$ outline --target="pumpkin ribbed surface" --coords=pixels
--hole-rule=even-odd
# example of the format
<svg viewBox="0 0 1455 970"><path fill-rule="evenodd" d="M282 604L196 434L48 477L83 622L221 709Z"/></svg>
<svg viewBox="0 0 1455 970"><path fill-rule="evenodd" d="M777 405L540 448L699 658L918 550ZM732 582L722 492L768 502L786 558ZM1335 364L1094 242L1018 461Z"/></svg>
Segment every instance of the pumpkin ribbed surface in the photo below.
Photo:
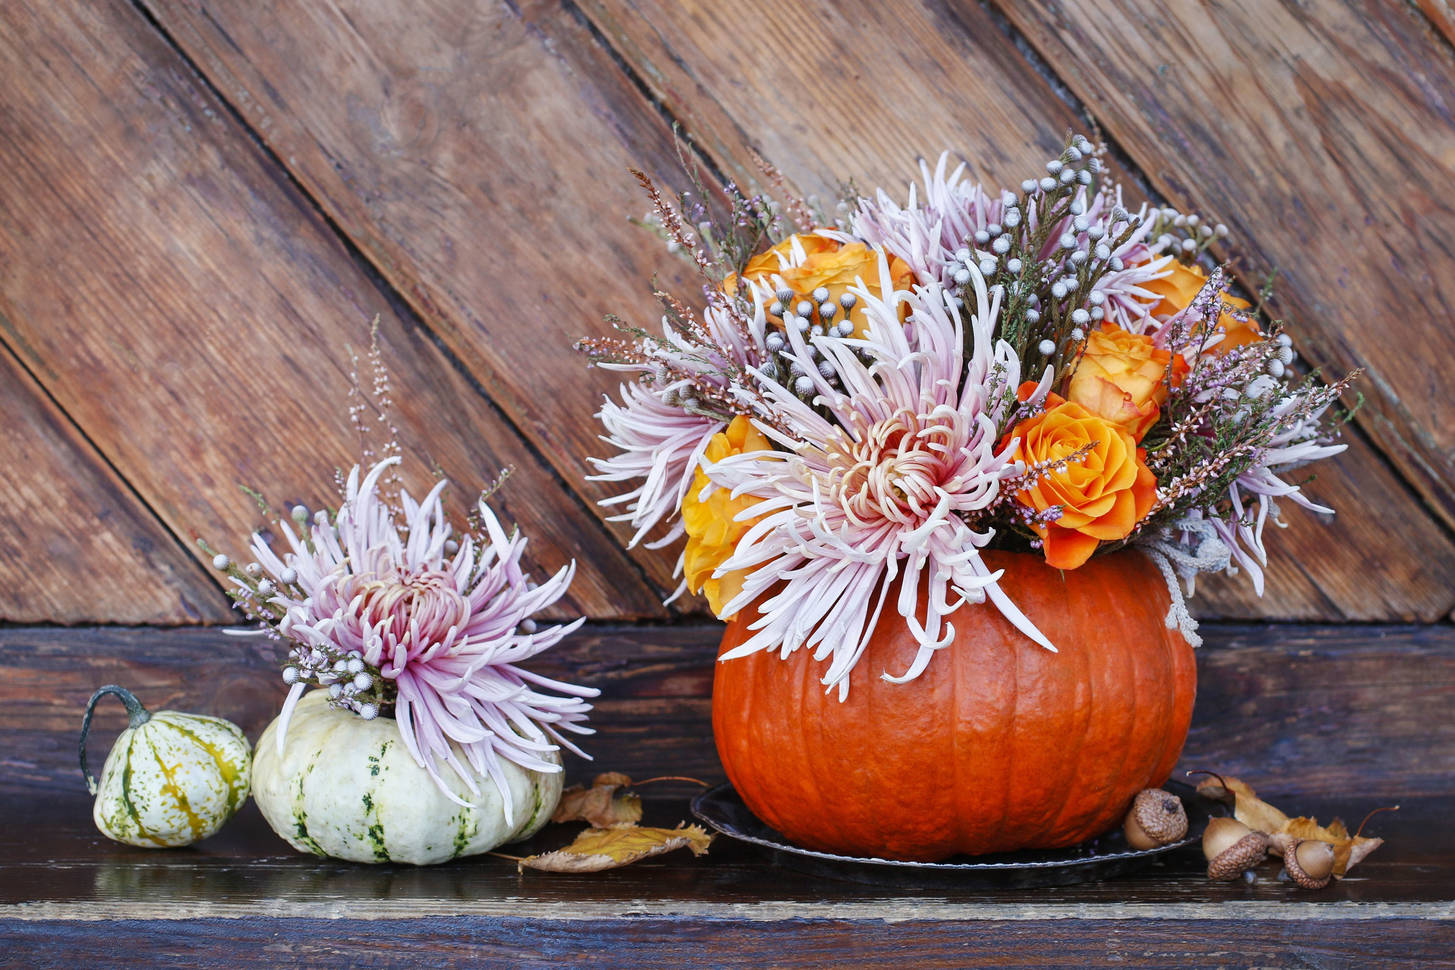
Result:
<svg viewBox="0 0 1455 970"><path fill-rule="evenodd" d="M223 719L162 710L140 724L121 733L106 760L98 784L93 817L99 829L113 840L142 847L185 846L216 833L248 797L251 773L250 747L239 727Z"/></svg>
<svg viewBox="0 0 1455 970"><path fill-rule="evenodd" d="M429 864L488 851L499 845L529 837L550 819L562 791L562 773L535 772L502 760L501 777L512 793L514 817L507 821L501 791L489 776L475 779L480 794L473 794L448 765L439 764L440 775L468 806L451 802L405 748L396 721L383 717L368 721L329 706L327 691L314 690L302 697L294 711L280 756L277 744L278 721L270 724L258 742L254 760L254 799L274 832L299 851L359 862L397 862ZM460 765L469 764L461 751L454 750ZM541 756L559 762L557 754L547 753Z"/></svg>
<svg viewBox="0 0 1455 970"><path fill-rule="evenodd" d="M1138 552L1126 551L1095 559L1075 571L1056 571L1032 554L989 552L985 557L992 569L1005 569L1000 586L1060 650L1054 654L1032 643L989 606L965 606L952 616L956 637L915 681L895 685L880 678L909 668L917 647L902 618L887 611L851 677L847 701L821 686L822 667L802 648L785 660L769 650L716 665L712 718L718 751L730 781L757 816L798 845L836 853L929 861L953 855L1068 846L1101 834L1118 824L1137 791L1165 782L1179 755L1190 721L1196 687L1192 649L1163 623L1170 598L1159 570ZM755 609L744 609L724 632L723 652L747 640Z"/></svg>

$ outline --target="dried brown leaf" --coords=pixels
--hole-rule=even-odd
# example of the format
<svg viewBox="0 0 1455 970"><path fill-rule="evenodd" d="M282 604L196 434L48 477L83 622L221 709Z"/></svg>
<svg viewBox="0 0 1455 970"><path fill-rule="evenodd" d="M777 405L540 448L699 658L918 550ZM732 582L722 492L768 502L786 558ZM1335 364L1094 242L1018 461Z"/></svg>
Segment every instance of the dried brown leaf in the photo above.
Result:
<svg viewBox="0 0 1455 970"><path fill-rule="evenodd" d="M591 787L573 786L564 791L559 804L552 818L553 822L585 821L595 828L604 829L635 825L642 819L642 805L639 795L622 790L633 783L626 774L611 772L597 775Z"/></svg>
<svg viewBox="0 0 1455 970"><path fill-rule="evenodd" d="M1318 840L1333 844L1335 855L1333 873L1338 878L1342 878L1350 867L1357 863L1382 844L1382 839L1363 837L1350 837L1346 827L1338 817L1326 827L1321 827L1314 818L1300 817L1290 820L1284 830L1273 842L1281 856L1286 847L1298 840Z"/></svg>
<svg viewBox="0 0 1455 970"><path fill-rule="evenodd" d="M546 871L561 872L594 872L615 868L680 848L688 848L695 856L706 853L713 837L698 825L671 829L632 826L607 829L594 828L585 830L570 844L562 849L529 857L519 861L520 866Z"/></svg>
<svg viewBox="0 0 1455 970"><path fill-rule="evenodd" d="M1270 851L1281 856L1298 840L1319 840L1333 845L1335 852L1334 877L1341 878L1353 866L1382 844L1382 839L1350 835L1341 819L1335 818L1326 828L1310 817L1289 817L1279 809L1258 798L1252 787L1234 777L1212 775L1197 785L1198 795L1232 804L1235 817L1249 828L1269 835Z"/></svg>

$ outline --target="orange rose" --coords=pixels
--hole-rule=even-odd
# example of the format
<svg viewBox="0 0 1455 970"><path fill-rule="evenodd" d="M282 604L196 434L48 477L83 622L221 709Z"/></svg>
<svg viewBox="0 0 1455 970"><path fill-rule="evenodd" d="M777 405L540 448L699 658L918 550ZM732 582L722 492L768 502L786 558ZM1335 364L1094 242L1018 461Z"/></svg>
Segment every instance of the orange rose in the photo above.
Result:
<svg viewBox="0 0 1455 970"><path fill-rule="evenodd" d="M1180 312L1188 306L1207 281L1207 275L1199 266L1173 260L1170 274L1141 285L1146 289L1158 295L1159 301L1150 308L1151 315L1164 318L1170 317ZM1222 298L1224 309L1219 315L1218 329L1225 335L1214 350L1220 351L1261 340L1262 336L1252 319L1239 319L1227 310L1245 310L1251 305L1248 301L1223 293Z"/></svg>
<svg viewBox="0 0 1455 970"><path fill-rule="evenodd" d="M745 267L743 275L771 291L777 287L773 277L778 276L802 299L812 300L811 295L818 287L825 287L829 293L829 301L836 303L859 278L875 293L881 284L879 273L879 254L864 243L841 244L825 237L809 234L788 237L770 249L752 258ZM892 284L899 289L908 289L914 281L913 273L905 262L893 254L887 254ZM855 336L863 336L867 328L863 305L856 305L848 315L855 325ZM793 261L793 242L796 238L805 254L803 261L795 265L784 265ZM731 294L737 288L737 276L729 275L723 282L723 290ZM816 306L811 318L819 323ZM901 306L901 315L907 314L909 308Z"/></svg>
<svg viewBox="0 0 1455 970"><path fill-rule="evenodd" d="M711 481L700 466L683 500L681 512L688 538L684 552L684 569L689 589L705 595L714 614L721 617L722 606L740 592L746 571L740 570L718 578L711 577L714 570L732 554L738 542L755 521L735 521L736 515L758 503L760 499L753 496L731 498L728 490L714 487L705 500L700 496ZM770 442L745 416L737 415L724 431L715 434L704 451L706 460L716 462L730 455L771 448Z"/></svg>
<svg viewBox="0 0 1455 970"><path fill-rule="evenodd" d="M1155 346L1151 338L1124 330L1109 321L1088 336L1084 352L1067 389L1068 400L1119 426L1139 442L1156 420L1170 390L1167 380L1170 366L1171 388L1179 385L1189 369L1182 356Z"/></svg>
<svg viewBox="0 0 1455 970"><path fill-rule="evenodd" d="M1039 512L1058 505L1063 511L1054 522L1034 527L1042 539L1046 563L1059 569L1074 569L1085 563L1101 542L1125 538L1154 505L1157 479L1144 463L1145 454L1125 430L1077 404L1050 393L1044 411L1019 423L1011 433L1020 438L1015 458L1028 466L1062 459L1093 443L1093 447L1083 456L1039 478L1016 496L1020 503ZM1035 385L1028 383L1020 388L1023 399Z"/></svg>

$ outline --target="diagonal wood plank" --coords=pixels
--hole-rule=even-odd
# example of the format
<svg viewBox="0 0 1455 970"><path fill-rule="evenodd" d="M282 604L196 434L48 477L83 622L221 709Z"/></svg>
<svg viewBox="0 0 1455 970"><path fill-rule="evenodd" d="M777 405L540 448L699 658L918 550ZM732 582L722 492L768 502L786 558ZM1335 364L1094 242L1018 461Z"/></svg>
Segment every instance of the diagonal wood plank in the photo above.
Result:
<svg viewBox="0 0 1455 970"><path fill-rule="evenodd" d="M946 146L960 151L987 185L1015 184L1059 147L1066 129L1086 127L978 4L822 2L783 7L768 0L730 5L653 0L585 0L584 9L601 32L673 115L682 118L722 170L744 180L754 173L747 147L756 146L805 192L830 194L838 181L852 177L862 186L903 184L917 154L933 158ZM1440 619L1455 602L1455 544L1358 434L1349 436L1350 451L1322 471L1310 494L1344 512L1327 523L1291 511L1289 530L1272 537L1268 589L1261 601L1242 578L1215 578L1203 583L1194 606L1204 615L1228 618L1345 619ZM873 78L855 73L855 65L873 65ZM739 29L743 23L770 26L749 32Z"/></svg>
<svg viewBox="0 0 1455 970"><path fill-rule="evenodd" d="M4 497L4 514L0 516L0 622L27 622L161 624L226 621L232 611L220 588L116 475L7 350L0 346L0 492Z"/></svg>
<svg viewBox="0 0 1455 970"><path fill-rule="evenodd" d="M891 4L862 0L840 3L824 0L787 5L768 0L716 3L705 0L583 0L581 7L609 43L727 174L746 183L759 177L748 150L756 147L800 191L832 205L843 182L853 179L862 191L879 185L899 193L917 172L915 161L951 149L962 153L986 185L1015 185L1062 149L1066 132L1086 125L1006 39L988 15L973 4L954 10L939 0Z"/></svg>
<svg viewBox="0 0 1455 970"><path fill-rule="evenodd" d="M720 42L735 18L719 6L592 1L586 8L596 25L672 114L691 122L693 136L715 153L714 162L746 179L750 170L747 129L796 184L829 193L835 179L854 175L891 184L902 181L916 152L934 153L943 144L975 146L974 160L988 181L1017 177L1061 142L1062 132L1080 122L978 7L954 13L939 5L897 8L891 17L879 5L820 5L791 30L763 31L753 35L751 56ZM411 171L444 201L426 208L459 220L474 205L468 187L459 188L473 164L477 170L488 166L470 160L492 145L473 131L456 132L444 120L480 115L466 96L476 82L455 78L442 66L429 88L396 61L375 63L375 75L365 75L346 54L377 34L382 13L374 10L362 34L356 17L345 31L331 7L286 31L266 14L209 7L204 17L194 2L157 0L156 9L183 44L226 91L241 91L238 102L341 223L368 241L384 272L416 296L449 285L452 293L481 292L479 269L449 261L438 231L401 209L408 196L399 181ZM1429 562L1455 564L1455 547L1436 531L1428 554L1415 552L1433 530L1396 478L1356 438L1341 471L1353 479L1334 490L1354 494L1371 513L1330 524L1295 520L1275 563L1267 601L1258 601L1244 583L1207 583L1201 609L1227 618L1271 613L1285 618L1435 618L1451 607L1451 586ZM340 49L329 72L359 104L389 112L414 110L427 132L414 144L394 146L382 161L373 154L362 106L355 121L286 95L307 82L289 74L307 37L321 37ZM524 42L542 37L562 63L600 80L604 66L582 36L582 27L549 4L528 5L520 12L532 34L513 36L505 53L518 56ZM836 95L832 80L846 59L841 39L874 47L871 61L895 66L895 82L873 87L851 81ZM641 122L632 92L602 81L615 119L637 119L637 157L662 161L650 123ZM561 415L557 400L525 402L528 427L589 432L581 404ZM1373 596L1362 586L1371 545L1393 560L1390 573L1400 579ZM429 296L420 306L448 338L469 343L446 299ZM400 28L421 46L461 16L452 4L432 10L430 27L413 22ZM917 100L908 115L900 91L951 81L937 98ZM577 131L580 119L542 119L542 129ZM463 352L472 368L496 368L500 361ZM770 22L774 11L763 7L749 21ZM604 211L614 196L593 203Z"/></svg>
<svg viewBox="0 0 1455 970"><path fill-rule="evenodd" d="M238 483L262 486L280 507L333 499L332 470L353 462L358 447L347 417L350 364L344 347L367 345L368 320L378 314L414 488L437 466L457 482L456 506L508 464L517 470L496 505L534 538L528 551L539 568L556 569L574 555L582 567L562 612L611 617L661 616L659 595L573 495L436 345L388 302L327 226L137 10L121 0L79 5L39 5L6 11L7 30L0 32L0 70L12 80L0 118L0 251L7 253L0 291L6 318L3 338L127 481L178 536L201 534L236 553L260 517Z"/></svg>
<svg viewBox="0 0 1455 970"><path fill-rule="evenodd" d="M645 211L646 201L627 171L633 164L668 173L676 167L670 128L584 27L557 4L440 0L418 10L409 5L330 2L286 7L231 1L146 0L149 9L326 211L440 336L567 482L590 502L615 491L586 480L585 457L604 452L592 414L619 382L612 374L588 370L570 348L583 334L611 332L602 315L612 312L651 328L660 315L650 294L653 275L675 288L687 287L680 262L665 255L658 240L627 222ZM638 558L659 584L671 589L676 550Z"/></svg>
<svg viewBox="0 0 1455 970"><path fill-rule="evenodd" d="M1455 356L1455 213L1449 187L1455 179L1455 57L1412 5L1338 0L1297 3L1238 2L1210 5L1062 1L1002 4L1005 12L1169 199L1227 222L1247 261L1243 271L1254 281L1277 268L1282 305L1308 328L1307 357L1322 366L1368 368L1362 386L1369 402L1360 424L1447 524L1455 524L1455 404L1441 368Z"/></svg>

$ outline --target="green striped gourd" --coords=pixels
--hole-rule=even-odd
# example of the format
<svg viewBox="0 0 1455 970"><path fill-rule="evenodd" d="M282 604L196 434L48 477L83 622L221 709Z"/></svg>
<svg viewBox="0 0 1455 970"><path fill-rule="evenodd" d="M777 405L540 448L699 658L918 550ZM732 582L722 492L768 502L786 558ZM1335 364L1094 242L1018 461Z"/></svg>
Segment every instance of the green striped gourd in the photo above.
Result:
<svg viewBox="0 0 1455 970"><path fill-rule="evenodd" d="M249 744L239 727L221 718L170 711L148 712L132 693L114 684L98 689L87 704L80 740L80 762L89 790L96 795L93 817L101 832L115 841L142 847L186 846L216 833L249 796L251 761ZM106 694L115 694L126 706L130 723L117 739L104 764L98 783L87 767L86 742L96 702Z"/></svg>
<svg viewBox="0 0 1455 970"><path fill-rule="evenodd" d="M535 772L501 761L502 781L510 787L514 809L514 821L507 821L500 791L489 777L476 778L479 795L473 794L449 767L440 765L440 775L469 807L450 801L405 747L394 719L384 717L368 720L330 706L327 691L315 690L302 697L291 716L281 754L277 745L278 720L269 725L258 742L254 771L254 799L273 830L297 850L357 862L431 864L487 851L534 834L553 814L562 790L562 773ZM469 764L457 749L460 765ZM559 763L555 753L544 756Z"/></svg>

